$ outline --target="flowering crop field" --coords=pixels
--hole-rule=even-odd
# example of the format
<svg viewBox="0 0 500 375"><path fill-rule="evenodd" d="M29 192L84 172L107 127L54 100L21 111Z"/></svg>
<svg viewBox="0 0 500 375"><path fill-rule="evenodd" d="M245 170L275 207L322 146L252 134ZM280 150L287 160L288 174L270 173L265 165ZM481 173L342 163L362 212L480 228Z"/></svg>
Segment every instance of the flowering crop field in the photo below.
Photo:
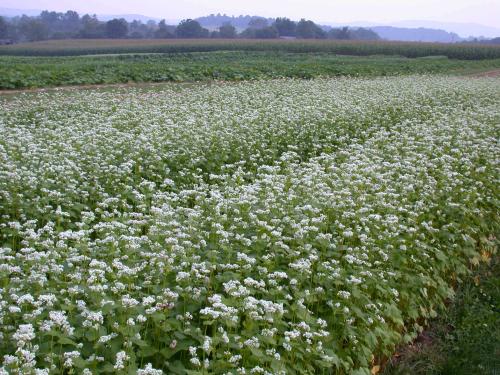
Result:
<svg viewBox="0 0 500 375"><path fill-rule="evenodd" d="M147 89L79 90L19 95L0 99L0 364L0 374L369 374L372 367L395 350L395 345L413 340L429 318L439 313L456 285L485 252L494 252L499 228L500 82L497 78L470 79L433 76L412 76L391 78L288 80L198 85L168 85Z"/></svg>

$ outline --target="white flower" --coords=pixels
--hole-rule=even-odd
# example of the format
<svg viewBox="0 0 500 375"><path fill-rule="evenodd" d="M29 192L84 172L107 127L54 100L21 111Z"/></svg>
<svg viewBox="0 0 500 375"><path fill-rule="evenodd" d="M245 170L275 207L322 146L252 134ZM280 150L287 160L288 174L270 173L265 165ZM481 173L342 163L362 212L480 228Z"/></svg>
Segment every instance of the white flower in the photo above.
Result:
<svg viewBox="0 0 500 375"><path fill-rule="evenodd" d="M19 326L18 330L14 333L13 338L17 343L18 348L22 348L29 343L34 339L35 339L35 332L33 326L30 324L23 324Z"/></svg>
<svg viewBox="0 0 500 375"><path fill-rule="evenodd" d="M137 375L162 375L164 371L156 369L153 368L151 363L148 363L145 367L144 369L138 369L137 371Z"/></svg>
<svg viewBox="0 0 500 375"><path fill-rule="evenodd" d="M116 354L116 358L114 368L116 370L121 370L125 368L125 362L129 360L131 358L123 351L121 351Z"/></svg>

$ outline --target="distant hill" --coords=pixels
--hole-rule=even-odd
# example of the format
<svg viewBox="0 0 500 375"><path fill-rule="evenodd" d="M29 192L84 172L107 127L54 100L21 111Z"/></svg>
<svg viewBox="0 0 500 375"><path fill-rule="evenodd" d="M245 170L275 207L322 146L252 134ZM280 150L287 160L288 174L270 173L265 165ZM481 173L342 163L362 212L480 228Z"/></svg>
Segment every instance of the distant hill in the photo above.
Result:
<svg viewBox="0 0 500 375"><path fill-rule="evenodd" d="M417 28L421 27L433 29L439 29L458 34L461 38L467 38L472 36L490 38L500 37L500 27L493 27L475 23L444 22L420 20L411 20L407 21L392 22L389 26L404 28ZM380 27L384 25L376 25Z"/></svg>
<svg viewBox="0 0 500 375"><path fill-rule="evenodd" d="M216 29L224 24L229 23L237 29L241 31L247 28L251 20L256 19L261 19L266 20L270 25L275 19L256 16L245 15L235 16L230 16L218 14L216 15L212 14L207 16L196 18L197 21L204 27L208 29L212 30Z"/></svg>
<svg viewBox="0 0 500 375"><path fill-rule="evenodd" d="M464 40L457 34L438 29L422 28L404 28L388 26L376 26L369 28L377 33L382 39L397 41L438 42L449 43L458 42Z"/></svg>
<svg viewBox="0 0 500 375"><path fill-rule="evenodd" d="M500 45L500 37L496 38L490 39L476 40L471 41L472 43L489 44L493 44Z"/></svg>
<svg viewBox="0 0 500 375"><path fill-rule="evenodd" d="M126 20L127 22L131 22L135 20L138 20L144 23L146 23L151 20L155 21L157 22L161 20L161 18L157 18L136 14L120 14L118 15L97 15L97 18L102 21L108 21L112 19L118 18L118 19L122 18ZM171 23L168 21L167 19L167 23ZM177 23L178 21L174 22Z"/></svg>
<svg viewBox="0 0 500 375"><path fill-rule="evenodd" d="M475 38L484 39L492 39L500 36L500 28L473 23L446 22L422 20L393 21L386 25L370 22L326 23L322 27L327 30L333 27L339 27L348 26L352 28L360 27L369 28L378 34L381 38L389 40L410 41L445 42L453 42L471 40ZM225 14L213 14L196 19L202 26L213 31L225 23L229 23L236 27L240 32L247 28L249 23L253 19L265 19L270 25L275 19L252 15L229 16ZM162 19L161 15L154 17L137 14L119 14L115 15L96 15L100 20L105 21L115 18L123 18L130 22L134 20L139 20L145 23L152 20L157 22ZM0 15L11 18L25 14L29 16L37 16L43 11L39 9L16 9L0 7ZM166 19L166 24L177 25L180 19ZM498 7L492 8L494 13Z"/></svg>
<svg viewBox="0 0 500 375"><path fill-rule="evenodd" d="M397 21L385 23L381 23L362 21L346 23L345 25L369 28L384 26L390 26L405 29L411 29L422 28L440 30L458 34L461 38L465 38L467 39L472 37L481 38L494 38L500 36L500 27L485 26L485 25L474 23L447 22L423 20L407 20L403 21ZM329 26L336 27L344 26L344 24L336 23L328 23Z"/></svg>
<svg viewBox="0 0 500 375"><path fill-rule="evenodd" d="M127 22L131 22L135 20L139 20L145 23L150 20L159 21L163 18L152 17L136 14L129 14L107 15L98 15L97 16L99 20L103 21L107 21L116 18L124 18ZM43 10L39 9L18 9L6 8L0 7L0 15L10 18L18 16L26 15L32 17L38 16ZM180 20L166 20L167 23L173 23L177 24ZM81 16L85 13L80 13Z"/></svg>
<svg viewBox="0 0 500 375"><path fill-rule="evenodd" d="M454 33L439 29L425 28L410 28L387 26L374 26L369 28L378 34L382 39L398 41L414 41L437 42L457 42L463 40L460 36ZM226 23L230 23L240 31L246 29L249 23L253 19L265 19L270 25L275 19L249 15L241 16L230 16L218 14L217 15L211 14L212 15L197 18L196 20L204 27L213 30ZM333 27L327 25L322 25L323 29L327 31Z"/></svg>

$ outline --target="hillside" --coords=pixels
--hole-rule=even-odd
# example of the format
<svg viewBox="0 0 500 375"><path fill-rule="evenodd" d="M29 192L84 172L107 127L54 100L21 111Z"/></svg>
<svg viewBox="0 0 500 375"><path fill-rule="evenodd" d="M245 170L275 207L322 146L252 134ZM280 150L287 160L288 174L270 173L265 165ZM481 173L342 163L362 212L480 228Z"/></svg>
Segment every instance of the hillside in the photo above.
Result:
<svg viewBox="0 0 500 375"><path fill-rule="evenodd" d="M459 35L439 29L421 28L406 28L387 26L377 26L369 28L374 31L382 38L387 40L400 41L432 42L438 42L449 43L458 42L463 40Z"/></svg>

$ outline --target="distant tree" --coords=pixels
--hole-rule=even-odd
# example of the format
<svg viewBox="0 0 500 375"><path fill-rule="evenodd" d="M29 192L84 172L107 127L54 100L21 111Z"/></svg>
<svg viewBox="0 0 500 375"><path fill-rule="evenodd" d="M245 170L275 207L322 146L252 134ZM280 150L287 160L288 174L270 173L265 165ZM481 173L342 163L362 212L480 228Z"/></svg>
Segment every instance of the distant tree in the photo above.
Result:
<svg viewBox="0 0 500 375"><path fill-rule="evenodd" d="M168 26L166 24L165 20L161 20L158 25L158 29L156 30L154 35L156 39L157 38L163 39L168 38L172 38L175 36L173 32L170 31Z"/></svg>
<svg viewBox="0 0 500 375"><path fill-rule="evenodd" d="M291 37L296 35L296 23L287 18L276 18L276 19L273 25L277 31L280 37L281 36L287 36Z"/></svg>
<svg viewBox="0 0 500 375"><path fill-rule="evenodd" d="M0 39L7 39L9 35L9 25L5 19L1 15L0 18Z"/></svg>
<svg viewBox="0 0 500 375"><path fill-rule="evenodd" d="M219 27L219 31L218 36L221 38L235 38L237 34L236 32L236 28L232 25L228 23L225 23L225 24Z"/></svg>
<svg viewBox="0 0 500 375"><path fill-rule="evenodd" d="M57 12L45 10L41 12L39 17L42 22L47 26L52 25L57 25L62 19L63 14Z"/></svg>
<svg viewBox="0 0 500 375"><path fill-rule="evenodd" d="M185 19L187 20L182 20L179 24L176 29L176 33L177 37L182 38L204 38L209 36L209 31L201 26L197 21L190 19Z"/></svg>
<svg viewBox="0 0 500 375"><path fill-rule="evenodd" d="M356 28L358 29L350 29L349 32L349 39L358 40L379 40L381 39L379 35L377 33L370 29L360 28Z"/></svg>
<svg viewBox="0 0 500 375"><path fill-rule="evenodd" d="M73 34L74 35L78 32L81 27L81 24L79 15L76 11L68 10L62 17L61 23L62 23L61 27L62 29L61 31Z"/></svg>
<svg viewBox="0 0 500 375"><path fill-rule="evenodd" d="M139 20L134 20L128 24L128 36L131 38L137 39L141 39L147 37L148 31L148 27Z"/></svg>
<svg viewBox="0 0 500 375"><path fill-rule="evenodd" d="M125 38L128 32L128 24L126 20L122 18L123 19L113 19L107 22L106 25L106 36L110 38Z"/></svg>
<svg viewBox="0 0 500 375"><path fill-rule="evenodd" d="M105 28L104 24L99 21L95 15L91 16L87 14L81 18L82 27L80 31L78 36L81 38L103 38L105 35Z"/></svg>
<svg viewBox="0 0 500 375"><path fill-rule="evenodd" d="M251 19L248 24L248 28L253 29L262 29L268 27L268 21L264 18L260 18L256 17Z"/></svg>
<svg viewBox="0 0 500 375"><path fill-rule="evenodd" d="M296 35L298 38L311 39L325 38L326 34L321 28L312 21L303 19L302 19L297 23L296 30Z"/></svg>
<svg viewBox="0 0 500 375"><path fill-rule="evenodd" d="M349 29L348 27L344 27L340 29L333 29L329 31L328 36L329 38L341 40L346 40L350 39L350 34Z"/></svg>
<svg viewBox="0 0 500 375"><path fill-rule="evenodd" d="M271 26L261 29L254 30L254 32L255 38L262 39L271 39L276 38L280 35L279 34L276 28L272 26Z"/></svg>
<svg viewBox="0 0 500 375"><path fill-rule="evenodd" d="M253 29L249 27L242 31L238 36L240 38L246 39L250 39L255 38L255 35L256 29Z"/></svg>
<svg viewBox="0 0 500 375"><path fill-rule="evenodd" d="M56 39L74 37L78 32L81 26L79 16L77 12L69 10L66 13L50 11L44 10L46 11L42 11L37 19L43 23L46 27L48 31L48 37L52 39Z"/></svg>
<svg viewBox="0 0 500 375"><path fill-rule="evenodd" d="M19 25L19 29L21 36L25 39L29 41L39 41L48 39L49 32L47 27L42 21L38 19L25 16L22 16Z"/></svg>

